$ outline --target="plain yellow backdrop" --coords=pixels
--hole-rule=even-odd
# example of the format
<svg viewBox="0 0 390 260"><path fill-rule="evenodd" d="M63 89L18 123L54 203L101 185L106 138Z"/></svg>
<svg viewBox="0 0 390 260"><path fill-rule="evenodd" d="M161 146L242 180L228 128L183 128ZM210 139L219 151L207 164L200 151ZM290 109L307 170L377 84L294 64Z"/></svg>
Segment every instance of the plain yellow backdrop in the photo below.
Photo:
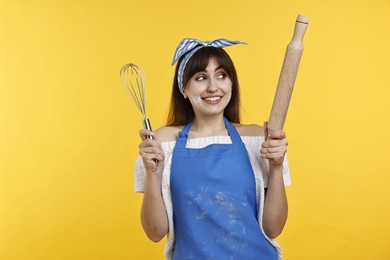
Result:
<svg viewBox="0 0 390 260"><path fill-rule="evenodd" d="M148 241L141 228L139 218L142 195L133 192L133 173L134 161L138 155L138 131L141 127L141 116L119 83L119 69L126 63L133 62L143 67L147 78L147 112L154 128L163 126L167 112L174 68L170 66L174 50L181 39L187 37L210 40L222 37L249 42L247 46L241 45L225 48L236 63L242 89L243 123L262 123L268 118L286 47L291 38L296 16L303 13L311 18L304 41L305 47L285 127L288 136L292 186L287 189L290 207L288 223L279 239L286 260L327 259L390 259L390 189L389 136L390 88L389 71L390 50L390 4L389 0L351 1L328 0L268 1L243 0L239 1L204 0L194 1L123 1L42 1L0 0L0 260L46 260L59 259L86 260L163 259L164 242L157 244Z"/></svg>

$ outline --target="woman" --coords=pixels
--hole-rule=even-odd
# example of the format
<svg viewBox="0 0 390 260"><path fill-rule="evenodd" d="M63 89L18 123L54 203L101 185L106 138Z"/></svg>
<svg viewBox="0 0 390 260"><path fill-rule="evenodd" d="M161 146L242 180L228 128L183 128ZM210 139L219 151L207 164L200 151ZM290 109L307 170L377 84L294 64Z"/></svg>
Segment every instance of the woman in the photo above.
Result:
<svg viewBox="0 0 390 260"><path fill-rule="evenodd" d="M152 132L144 129L139 132L142 140L139 146L140 156L136 163L135 172L135 191L144 192L141 214L141 221L145 232L152 241L158 242L168 233L168 237L165 253L167 259L281 259L281 250L274 239L281 233L287 218L287 200L284 186L289 183L288 165L285 157L287 142L283 131L267 133L266 126L240 124L240 104L238 79L233 63L223 47L242 43L223 39L207 42L191 39L185 39L178 45L173 63L178 60L173 84L171 105L166 126ZM153 136L153 140L146 137Z"/></svg>

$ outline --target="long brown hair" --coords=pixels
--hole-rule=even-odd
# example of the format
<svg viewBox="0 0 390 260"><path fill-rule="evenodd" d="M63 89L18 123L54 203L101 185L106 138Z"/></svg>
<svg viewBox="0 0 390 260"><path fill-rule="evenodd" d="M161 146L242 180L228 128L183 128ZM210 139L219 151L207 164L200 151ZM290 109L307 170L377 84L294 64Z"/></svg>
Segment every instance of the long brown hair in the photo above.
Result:
<svg viewBox="0 0 390 260"><path fill-rule="evenodd" d="M210 57L214 57L225 71L231 80L232 82L232 95L230 101L224 111L224 116L231 122L236 123L240 123L240 103L239 84L235 67L230 57L222 48L208 47L203 47L193 54L193 55L188 61L184 70L183 77L183 86L185 87L190 78L198 72L206 69L208 65ZM195 116L192 106L189 100L184 98L178 87L177 74L179 65L182 60L181 58L176 66L173 84L170 107L166 124L169 126L185 125L194 120Z"/></svg>

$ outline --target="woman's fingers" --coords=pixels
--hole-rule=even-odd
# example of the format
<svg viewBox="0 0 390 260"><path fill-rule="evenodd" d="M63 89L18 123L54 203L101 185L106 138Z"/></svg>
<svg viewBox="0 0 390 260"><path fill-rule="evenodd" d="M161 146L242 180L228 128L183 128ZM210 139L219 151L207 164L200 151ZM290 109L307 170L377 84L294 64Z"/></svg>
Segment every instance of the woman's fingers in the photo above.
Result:
<svg viewBox="0 0 390 260"><path fill-rule="evenodd" d="M287 142L285 133L282 130L278 131L268 131L267 126L267 122L265 122L264 125L265 142L262 145L262 149L261 147L260 154L261 158L268 159L275 163L279 164L283 163L284 158L285 154L287 151L288 142Z"/></svg>
<svg viewBox="0 0 390 260"><path fill-rule="evenodd" d="M151 138L147 138L151 136L153 140L155 138L154 136L154 132L147 129L143 129L139 131L139 134L142 140L150 139Z"/></svg>
<svg viewBox="0 0 390 260"><path fill-rule="evenodd" d="M269 153L267 154L275 153L284 153L286 151L285 147L271 147L267 148L263 148L261 149L262 153L266 153L264 154Z"/></svg>
<svg viewBox="0 0 390 260"><path fill-rule="evenodd" d="M263 125L264 137L265 140L267 140L268 136L268 123L266 120Z"/></svg>
<svg viewBox="0 0 390 260"><path fill-rule="evenodd" d="M148 172L156 172L156 169L157 171L161 165L162 168L163 163L159 162L164 162L165 156L161 144L155 136L154 136L152 131L145 129L143 129L139 131L140 138L141 136L142 141L139 145L139 153L144 163L145 167ZM153 139L148 138L148 136L153 136Z"/></svg>
<svg viewBox="0 0 390 260"><path fill-rule="evenodd" d="M154 154L158 155L159 154L163 154L162 149L161 151L160 147L156 146L141 146L140 149L140 153L141 157L143 155L150 154L154 155Z"/></svg>
<svg viewBox="0 0 390 260"><path fill-rule="evenodd" d="M262 144L262 148L266 148L281 147L287 147L288 145L288 141L286 139L278 140L272 139L270 139L268 140Z"/></svg>
<svg viewBox="0 0 390 260"><path fill-rule="evenodd" d="M270 139L268 138L275 139L284 139L286 136L283 130L273 131L269 131L268 128L268 123L266 120L263 125L263 128L265 140Z"/></svg>
<svg viewBox="0 0 390 260"><path fill-rule="evenodd" d="M161 153L149 153L141 151L140 150L140 154L144 162L150 164L155 164L157 160L158 161L163 161L164 157L165 156Z"/></svg>
<svg viewBox="0 0 390 260"><path fill-rule="evenodd" d="M277 140L285 139L286 137L285 132L281 130L277 130L279 131L270 131L268 135L269 138L274 139L279 139Z"/></svg>

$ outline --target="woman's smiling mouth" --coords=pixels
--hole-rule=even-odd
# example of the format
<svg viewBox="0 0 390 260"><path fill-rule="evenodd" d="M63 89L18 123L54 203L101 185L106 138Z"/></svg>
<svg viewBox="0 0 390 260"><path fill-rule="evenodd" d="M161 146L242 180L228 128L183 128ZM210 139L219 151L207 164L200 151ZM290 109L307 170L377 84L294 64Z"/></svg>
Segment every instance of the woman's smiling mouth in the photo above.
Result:
<svg viewBox="0 0 390 260"><path fill-rule="evenodd" d="M220 100L221 98L221 96L212 96L214 97L209 97L201 98L207 102L215 103L216 102Z"/></svg>

